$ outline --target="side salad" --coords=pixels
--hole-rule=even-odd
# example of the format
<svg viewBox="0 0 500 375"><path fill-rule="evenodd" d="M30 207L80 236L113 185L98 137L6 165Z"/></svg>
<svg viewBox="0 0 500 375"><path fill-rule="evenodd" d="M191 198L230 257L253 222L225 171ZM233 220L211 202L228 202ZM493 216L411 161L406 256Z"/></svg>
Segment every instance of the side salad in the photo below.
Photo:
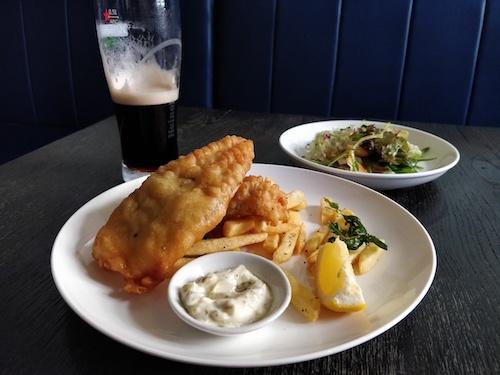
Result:
<svg viewBox="0 0 500 375"><path fill-rule="evenodd" d="M388 124L383 128L378 128L371 124L366 124L356 128L351 127L330 131L324 131L317 134L313 141L306 146L306 153L304 157L309 160L320 164L345 170L374 173L413 173L422 168L417 164L422 161L432 160L432 158L424 158L425 154L429 151L428 147L420 149L417 145L411 144L408 140L408 131L397 129Z"/></svg>

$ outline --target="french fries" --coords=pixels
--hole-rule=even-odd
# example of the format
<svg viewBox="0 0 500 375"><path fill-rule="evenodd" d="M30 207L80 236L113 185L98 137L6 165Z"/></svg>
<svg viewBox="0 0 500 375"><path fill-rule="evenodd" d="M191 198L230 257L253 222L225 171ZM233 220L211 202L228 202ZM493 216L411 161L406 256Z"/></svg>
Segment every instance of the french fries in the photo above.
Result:
<svg viewBox="0 0 500 375"><path fill-rule="evenodd" d="M251 251L257 251L261 255L266 253L278 263L282 263L288 260L292 255L301 253L305 247L306 239L305 227L299 210L306 207L306 202L304 193L298 189L287 194L288 220L271 225L271 223L260 217L245 217L223 221L221 231L222 237L202 240L195 244L186 253L184 258L179 259L174 266L176 270L198 256L217 252L235 250L248 246Z"/></svg>
<svg viewBox="0 0 500 375"><path fill-rule="evenodd" d="M307 256L309 255L319 248L319 246L323 244L327 237L329 233L329 230L327 226L321 226L320 228L313 233L305 243L304 248L305 255Z"/></svg>
<svg viewBox="0 0 500 375"><path fill-rule="evenodd" d="M258 220L254 220L255 226L254 225L254 230L256 233L267 232L268 232L268 224L265 220L257 219Z"/></svg>
<svg viewBox="0 0 500 375"><path fill-rule="evenodd" d="M305 208L307 205L305 198L305 196L303 192L299 190L295 190L287 194L287 209L295 210L299 210Z"/></svg>
<svg viewBox="0 0 500 375"><path fill-rule="evenodd" d="M320 221L321 225L328 225L330 222L338 224L340 228L344 230L348 228L348 226L344 219L342 215L354 215L353 211L349 209L344 208L339 212L336 206L331 197L323 197L320 202Z"/></svg>
<svg viewBox="0 0 500 375"><path fill-rule="evenodd" d="M250 218L234 219L228 220L224 222L222 230L222 235L225 237L230 237L239 235L251 232L256 233L268 232L268 224L265 220L258 218L248 217Z"/></svg>
<svg viewBox="0 0 500 375"><path fill-rule="evenodd" d="M352 210L345 208L341 210L342 214L345 215L354 215L354 212Z"/></svg>
<svg viewBox="0 0 500 375"><path fill-rule="evenodd" d="M316 263L319 252L319 248L318 248L306 258L307 262L307 267L308 271L312 274L314 270L315 263Z"/></svg>
<svg viewBox="0 0 500 375"><path fill-rule="evenodd" d="M283 263L290 259L293 254L294 250L298 238L300 227L295 227L295 228L285 233L281 239L278 248L274 251L273 256L273 261L276 263Z"/></svg>
<svg viewBox="0 0 500 375"><path fill-rule="evenodd" d="M306 241L306 235L305 226L303 223L300 228L299 234L297 240L294 251L296 254L300 254L304 248Z"/></svg>
<svg viewBox="0 0 500 375"><path fill-rule="evenodd" d="M287 200L288 219L282 222L272 223L264 218L256 216L225 220L222 225L221 232L223 237L203 240L197 243L184 256L174 263L175 271L192 260L197 256L223 251L234 250L248 246L247 250L280 264L286 262L294 255L304 255L307 271L314 274L320 247L328 241L333 241L339 234L342 239L350 237L349 226L356 221L346 216L356 216L351 210L345 208L341 210L335 202L329 197L323 197L320 202L320 227L307 238L306 229L300 211L307 206L304 193L298 189L286 194ZM291 305L308 321L312 322L316 321L320 315L321 304L313 289L300 283L291 273L285 271L291 285L292 291ZM385 251L373 243L363 243L358 249L349 251L349 259L356 274L361 275L371 270ZM330 227L332 223L337 225L338 229Z"/></svg>
<svg viewBox="0 0 500 375"><path fill-rule="evenodd" d="M365 248L366 246L366 244L362 244L358 249L349 251L349 257L352 265L353 264L354 264L358 257Z"/></svg>
<svg viewBox="0 0 500 375"><path fill-rule="evenodd" d="M336 222L337 218L337 212L329 203L334 201L329 197L323 197L320 202L320 221L321 225L327 225L331 222Z"/></svg>
<svg viewBox="0 0 500 375"><path fill-rule="evenodd" d="M224 222L223 226L222 233L224 237L231 237L244 234L249 232L255 228L255 220L251 219L239 219L235 220L229 220Z"/></svg>
<svg viewBox="0 0 500 375"><path fill-rule="evenodd" d="M186 253L187 256L197 256L217 252L233 250L252 244L258 243L264 241L268 235L267 233L258 233L256 234L246 234L238 236L202 240L195 244Z"/></svg>
<svg viewBox="0 0 500 375"><path fill-rule="evenodd" d="M268 226L266 231L269 233L285 233L290 231L296 228L298 226L296 225L288 222L286 223L281 223L274 226Z"/></svg>
<svg viewBox="0 0 500 375"><path fill-rule="evenodd" d="M302 225L302 219L301 215L299 211L295 211L291 210L289 212L289 216L288 223L299 226Z"/></svg>
<svg viewBox="0 0 500 375"><path fill-rule="evenodd" d="M339 229L344 230L349 230L349 225L344 218L344 216L355 216L354 212L350 209L344 208L340 210L337 204L329 197L323 197L320 202L320 217L321 227L309 237L304 246L304 251L307 257L308 269L312 272L317 256L317 249L326 242L337 236L330 231L328 225L334 223L338 225ZM373 243L367 244L363 243L355 250L349 250L349 258L354 270L356 274L361 275L371 270L384 252L385 251Z"/></svg>
<svg viewBox="0 0 500 375"><path fill-rule="evenodd" d="M280 237L278 233L269 233L265 241L263 243L263 248L266 250L274 252L278 247L280 239Z"/></svg>
<svg viewBox="0 0 500 375"><path fill-rule="evenodd" d="M292 292L291 304L307 321L312 322L316 321L318 319L320 310L320 302L318 298L314 295L313 291L300 283L297 280L290 272L284 271L289 281L291 286Z"/></svg>
<svg viewBox="0 0 500 375"><path fill-rule="evenodd" d="M385 251L373 243L369 243L365 248L359 255L357 258L357 262L354 263L353 266L355 273L361 275L366 273L372 269Z"/></svg>

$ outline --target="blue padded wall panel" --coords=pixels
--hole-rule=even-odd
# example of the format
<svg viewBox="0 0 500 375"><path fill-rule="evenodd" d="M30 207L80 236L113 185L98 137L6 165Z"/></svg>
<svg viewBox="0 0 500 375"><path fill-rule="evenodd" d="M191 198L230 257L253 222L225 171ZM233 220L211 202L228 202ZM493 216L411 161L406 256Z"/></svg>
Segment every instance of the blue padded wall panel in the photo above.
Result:
<svg viewBox="0 0 500 375"><path fill-rule="evenodd" d="M484 8L484 0L419 0L414 3L413 14L400 107L399 119L406 120L454 123L460 124L465 122L474 72L474 67Z"/></svg>
<svg viewBox="0 0 500 375"><path fill-rule="evenodd" d="M23 1L26 38L34 101L38 117L39 124L61 125L66 124L76 126L77 122L69 53L66 24L66 2L62 0L56 0L48 2L43 2L36 0Z"/></svg>
<svg viewBox="0 0 500 375"><path fill-rule="evenodd" d="M214 106L225 108L265 112L270 110L270 103L274 22L276 6L276 0L258 0L250 2L246 0L216 0L214 4L215 31L214 36Z"/></svg>
<svg viewBox="0 0 500 375"><path fill-rule="evenodd" d="M3 42L0 54L0 83L2 88L0 91L0 122L5 122L31 124L36 122L36 115L32 101L30 81L30 75L27 63L25 36L23 28L23 20L22 5L16 0L9 0L2 4L2 20L4 28L10 34L4 35Z"/></svg>
<svg viewBox="0 0 500 375"><path fill-rule="evenodd" d="M397 112L399 93L406 51L406 46L412 6L412 0L381 0L377 1L355 0L343 1L337 68L332 109L332 114L337 117L376 118L390 120L396 118Z"/></svg>
<svg viewBox="0 0 500 375"><path fill-rule="evenodd" d="M474 125L483 125L500 127L500 0L489 0L486 5L486 10L481 43L479 51L474 88L469 113L468 123Z"/></svg>
<svg viewBox="0 0 500 375"><path fill-rule="evenodd" d="M317 0L310 2L306 2L298 0L280 0L278 4L276 18L276 30L273 77L272 104L272 111L275 112L329 115L332 99L333 82L335 71L340 9L340 0Z"/></svg>
<svg viewBox="0 0 500 375"><path fill-rule="evenodd" d="M213 0L181 0L181 9L183 50L181 80L180 101L181 104L191 106L208 107L212 107L213 75L213 55L212 51L213 43Z"/></svg>
<svg viewBox="0 0 500 375"><path fill-rule="evenodd" d="M71 60L70 65L75 95L75 100L77 111L77 120L79 126L87 125L105 117L110 116L113 112L112 104L105 78L98 47L95 26L95 19L93 2L79 1L67 1L68 9L67 13L68 20L70 55Z"/></svg>

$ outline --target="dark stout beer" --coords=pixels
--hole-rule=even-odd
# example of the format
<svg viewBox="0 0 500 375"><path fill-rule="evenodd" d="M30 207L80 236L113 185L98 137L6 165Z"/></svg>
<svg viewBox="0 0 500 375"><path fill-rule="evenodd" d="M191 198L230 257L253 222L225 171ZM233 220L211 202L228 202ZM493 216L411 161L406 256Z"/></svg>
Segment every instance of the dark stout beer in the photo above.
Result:
<svg viewBox="0 0 500 375"><path fill-rule="evenodd" d="M127 105L115 103L115 111L120 134L123 162L129 169L138 170L144 172L150 172L155 170L160 166L178 157L178 152L176 122L176 102L152 105Z"/></svg>
<svg viewBox="0 0 500 375"><path fill-rule="evenodd" d="M114 105L120 135L123 161L122 172L125 181L156 170L160 166L171 160L177 159L178 155L176 119L176 102L178 98L179 92L175 73L161 69L157 63L153 63L132 65L134 69L122 71L118 79L108 79L108 85Z"/></svg>
<svg viewBox="0 0 500 375"><path fill-rule="evenodd" d="M126 181L143 176L178 157L176 122L176 101L178 101L181 55L179 0L162 1L148 0L126 2L113 0L96 0L97 8L96 25L100 50L105 74L112 101L115 105L115 112L119 129L122 153L122 177Z"/></svg>

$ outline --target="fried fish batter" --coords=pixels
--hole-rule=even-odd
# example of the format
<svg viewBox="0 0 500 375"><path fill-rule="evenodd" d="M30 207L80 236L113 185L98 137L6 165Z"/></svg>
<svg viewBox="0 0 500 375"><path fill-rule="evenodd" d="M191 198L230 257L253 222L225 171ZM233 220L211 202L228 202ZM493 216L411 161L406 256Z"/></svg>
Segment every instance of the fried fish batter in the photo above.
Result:
<svg viewBox="0 0 500 375"><path fill-rule="evenodd" d="M281 221L287 221L288 217L287 202L286 194L280 190L279 186L270 180L259 176L247 176L243 181L232 200L230 201L226 217L229 218L239 218L251 216L261 217L275 224Z"/></svg>
<svg viewBox="0 0 500 375"><path fill-rule="evenodd" d="M237 136L227 136L221 139L161 167L115 209L107 222L97 233L93 248L93 256L101 267L121 273L126 280L125 291L139 294L149 291L173 273L175 261L183 256L192 245L199 241L223 219L230 201L250 167L254 156L253 142Z"/></svg>

